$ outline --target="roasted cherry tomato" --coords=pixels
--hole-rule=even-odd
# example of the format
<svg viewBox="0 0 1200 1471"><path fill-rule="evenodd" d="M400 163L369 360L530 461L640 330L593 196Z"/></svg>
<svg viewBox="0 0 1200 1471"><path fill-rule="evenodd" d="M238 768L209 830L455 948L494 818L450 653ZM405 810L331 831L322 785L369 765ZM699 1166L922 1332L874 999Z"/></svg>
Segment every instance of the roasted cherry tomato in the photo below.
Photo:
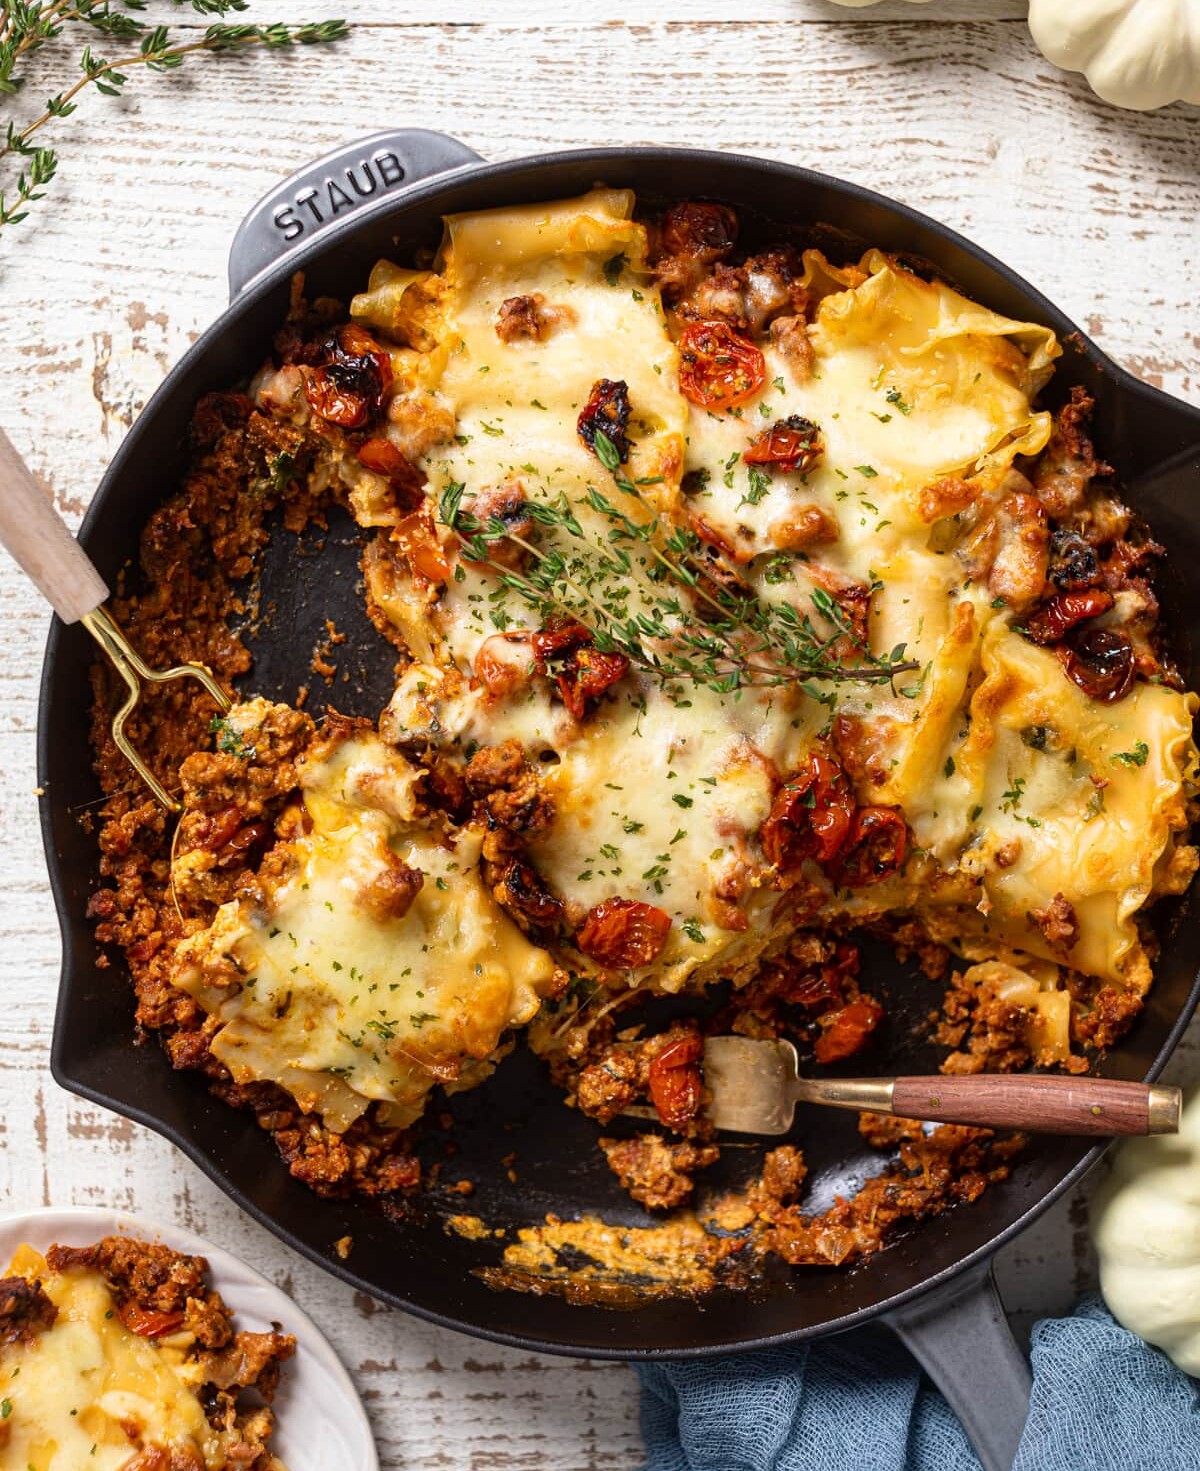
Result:
<svg viewBox="0 0 1200 1471"><path fill-rule="evenodd" d="M514 858L505 866L501 881L503 897L507 907L516 911L533 925L540 927L557 924L563 912L563 903L550 888L538 870L530 864Z"/></svg>
<svg viewBox="0 0 1200 1471"><path fill-rule="evenodd" d="M690 401L703 408L725 410L744 404L759 392L765 381L766 373L764 355L744 336L722 321L709 320L688 325L680 335L679 346L681 356L680 389Z"/></svg>
<svg viewBox="0 0 1200 1471"><path fill-rule="evenodd" d="M1055 531L1051 534L1049 580L1062 591L1077 593L1097 585L1100 580L1100 569L1094 548L1075 531L1063 528Z"/></svg>
<svg viewBox="0 0 1200 1471"><path fill-rule="evenodd" d="M623 463L627 460L632 446L627 430L631 410L626 381L602 378L594 384L588 400L578 418L576 431L586 444L595 451L597 430L602 432L614 447L618 461Z"/></svg>
<svg viewBox="0 0 1200 1471"><path fill-rule="evenodd" d="M882 880L903 866L908 850L908 829L899 807L869 806L855 811L846 841L831 876L838 885L852 888L869 886Z"/></svg>
<svg viewBox="0 0 1200 1471"><path fill-rule="evenodd" d="M564 616L554 618L532 635L532 646L535 660L541 672L548 661L564 657L590 643L593 637L591 632L585 625L570 617Z"/></svg>
<svg viewBox="0 0 1200 1471"><path fill-rule="evenodd" d="M700 1105L703 1087L699 1064L703 1048L701 1036L693 1034L670 1043L657 1054L649 1066L648 1081L651 1100L663 1124L679 1131L696 1115Z"/></svg>
<svg viewBox="0 0 1200 1471"><path fill-rule="evenodd" d="M556 678L559 693L567 709L576 720L582 720L587 711L589 701L596 698L626 675L630 666L628 657L616 652L603 652L587 646L577 649L568 665Z"/></svg>
<svg viewBox="0 0 1200 1471"><path fill-rule="evenodd" d="M870 999L861 998L832 1013L832 1023L821 1033L814 1045L814 1055L818 1063L826 1064L848 1058L860 1050L884 1017L883 1008Z"/></svg>
<svg viewBox="0 0 1200 1471"><path fill-rule="evenodd" d="M854 813L854 800L849 781L838 762L814 752L776 794L771 811L761 830L760 838L766 859L782 871L797 867L808 857L824 864L836 859L848 837Z"/></svg>
<svg viewBox="0 0 1200 1471"><path fill-rule="evenodd" d="M674 256L691 256L706 260L715 260L728 253L736 242L738 231L737 213L725 205L700 201L685 201L674 206L665 213L661 225L661 242L664 253Z"/></svg>
<svg viewBox="0 0 1200 1471"><path fill-rule="evenodd" d="M305 394L312 411L326 421L346 429L359 428L380 411L392 381L391 360L367 333L353 324L346 324L330 339L321 352L321 363L305 382Z"/></svg>
<svg viewBox="0 0 1200 1471"><path fill-rule="evenodd" d="M664 948L672 922L670 916L657 906L621 898L612 898L595 905L588 913L576 936L577 948L602 966L614 969L633 969L650 964Z"/></svg>
<svg viewBox="0 0 1200 1471"><path fill-rule="evenodd" d="M755 438L741 457L746 464L772 464L785 471L806 473L819 461L824 451L819 427L801 415L792 415L774 423Z"/></svg>
<svg viewBox="0 0 1200 1471"><path fill-rule="evenodd" d="M1080 623L1096 617L1110 609L1114 600L1112 594L1102 589L1095 588L1090 590L1060 593L1038 608L1026 620L1021 631L1033 642L1044 646L1059 643L1068 632Z"/></svg>
<svg viewBox="0 0 1200 1471"><path fill-rule="evenodd" d="M1091 698L1103 703L1113 703L1124 697L1133 685L1136 669L1136 662L1131 639L1123 631L1104 628L1085 628L1071 635L1068 642L1055 649L1068 677Z"/></svg>
<svg viewBox="0 0 1200 1471"><path fill-rule="evenodd" d="M438 538L431 505L427 499L423 499L420 505L396 524L393 533L393 538L414 571L431 583L446 583L450 575L450 567Z"/></svg>
<svg viewBox="0 0 1200 1471"><path fill-rule="evenodd" d="M132 1332L147 1339L157 1339L177 1332L184 1324L184 1313L180 1311L165 1312L146 1309L133 1302L126 1302L118 1309L122 1323Z"/></svg>
<svg viewBox="0 0 1200 1471"><path fill-rule="evenodd" d="M426 476L392 441L381 435L366 440L357 450L357 459L367 469L387 477L400 509L406 512L416 509L423 497Z"/></svg>

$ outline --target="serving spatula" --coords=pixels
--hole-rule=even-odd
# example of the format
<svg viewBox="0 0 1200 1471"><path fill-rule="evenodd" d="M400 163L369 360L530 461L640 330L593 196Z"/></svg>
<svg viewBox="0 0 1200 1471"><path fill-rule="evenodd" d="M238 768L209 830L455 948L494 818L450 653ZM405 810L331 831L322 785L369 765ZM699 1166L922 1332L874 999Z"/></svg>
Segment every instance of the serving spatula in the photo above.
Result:
<svg viewBox="0 0 1200 1471"><path fill-rule="evenodd" d="M761 1040L731 1035L706 1038L703 1056L704 1081L712 1096L706 1113L719 1130L776 1137L791 1131L796 1104L802 1102L929 1121L1052 1134L1103 1136L1164 1134L1178 1131L1181 1094L1175 1087L1092 1077L1004 1074L909 1076L890 1078L801 1078L796 1048L785 1039Z"/></svg>

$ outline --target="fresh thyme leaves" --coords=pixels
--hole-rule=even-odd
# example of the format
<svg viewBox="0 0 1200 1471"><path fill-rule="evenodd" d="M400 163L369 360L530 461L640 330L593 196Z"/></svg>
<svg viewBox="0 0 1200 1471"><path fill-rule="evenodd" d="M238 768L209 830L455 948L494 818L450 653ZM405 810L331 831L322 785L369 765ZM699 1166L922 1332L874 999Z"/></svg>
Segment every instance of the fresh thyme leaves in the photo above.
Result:
<svg viewBox="0 0 1200 1471"><path fill-rule="evenodd" d="M523 536L497 517L484 522L462 507L464 486L448 481L439 500L440 521L458 535L466 558L489 568L501 588L517 597L546 621L566 616L586 626L597 652L620 654L679 698L683 684L702 684L722 695L750 686L776 686L815 681L891 682L898 673L919 669L899 645L887 657L873 654L837 600L818 587L811 591L812 615L785 601L766 602L689 527L664 518L644 493L658 478L630 479L612 437L597 426L591 447L625 500L619 502L593 485L586 492L587 528L563 493L547 501L526 501L524 509L535 530ZM504 564L491 550L500 541L519 548L526 558L519 570ZM829 627L819 629L813 613Z"/></svg>
<svg viewBox="0 0 1200 1471"><path fill-rule="evenodd" d="M173 0L177 8L188 8L201 16L218 18L204 30L176 36L167 26L150 24L140 17L146 0L0 0L0 95L16 99L25 79L21 69L33 52L54 41L70 37L132 44L128 53L112 61L96 55L86 43L77 59L78 77L49 98L42 112L23 122L11 113L0 122L3 130L0 152L4 186L0 191L0 231L25 219L31 206L44 198L47 186L54 180L60 161L56 149L31 141L43 128L67 118L77 109L76 96L90 86L105 96L120 96L134 67L163 72L178 68L190 54L240 51L257 45L273 49L332 42L348 34L345 21L331 20L300 25L227 23L223 17L248 10L250 0Z"/></svg>

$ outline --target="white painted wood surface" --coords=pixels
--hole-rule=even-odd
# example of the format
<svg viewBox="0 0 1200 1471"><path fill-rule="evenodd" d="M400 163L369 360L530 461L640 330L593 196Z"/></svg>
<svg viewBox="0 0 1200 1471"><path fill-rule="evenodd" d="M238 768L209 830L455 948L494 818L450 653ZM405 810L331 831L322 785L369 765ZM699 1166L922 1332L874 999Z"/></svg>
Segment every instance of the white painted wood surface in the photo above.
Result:
<svg viewBox="0 0 1200 1471"><path fill-rule="evenodd" d="M575 0L348 0L343 6L256 0L253 19L296 19L342 12L359 23L352 40L336 49L198 65L171 78L136 77L124 102L89 97L73 120L53 200L0 243L0 419L59 506L75 522L140 405L224 301L225 251L240 214L281 174L347 139L396 123L445 129L496 160L557 146L632 143L702 144L801 162L886 191L959 228L1012 264L1081 322L1120 363L1181 396L1200 403L1200 112L1179 106L1151 116L1117 113L1037 55L1013 0L949 0L852 12L809 0L607 0L597 21ZM330 1334L365 1394L387 1469L612 1471L638 1464L634 1377L622 1366L565 1362L481 1345L373 1305L284 1250L155 1135L59 1092L46 1070L59 944L37 836L33 738L45 612L12 566L0 556L0 976L0 1200L6 1206L102 1203L180 1221L239 1252L293 1292ZM1005 1295L1020 1318L1062 1308L1089 1277L1083 1205L1078 1195L1029 1232L1000 1265ZM1200 1079L1200 1034L1195 1028L1172 1070L1175 1079ZM29 84L30 103L52 87L44 69Z"/></svg>

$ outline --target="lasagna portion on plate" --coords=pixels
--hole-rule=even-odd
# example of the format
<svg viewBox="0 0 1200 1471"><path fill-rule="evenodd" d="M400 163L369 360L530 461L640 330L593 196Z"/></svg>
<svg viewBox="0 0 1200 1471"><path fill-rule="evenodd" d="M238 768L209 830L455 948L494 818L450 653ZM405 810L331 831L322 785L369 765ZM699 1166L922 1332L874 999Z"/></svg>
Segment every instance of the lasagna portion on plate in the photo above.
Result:
<svg viewBox="0 0 1200 1471"><path fill-rule="evenodd" d="M676 1205L717 1150L703 1118L699 1020L651 1029L638 1011L648 996L722 992L703 1027L793 1036L823 1065L863 1050L884 1014L859 972L855 934L883 936L948 985L940 1029L948 1070L1087 1064L1130 1025L1152 980L1147 905L1187 887L1198 860L1187 839L1196 780L1193 710L1159 638L1152 572L1159 549L1091 447L1086 394L1041 406L1060 348L1049 328L1007 319L878 249L837 263L815 248L739 249L737 214L718 203L684 203L642 220L631 192L600 189L576 199L447 218L442 248L424 270L380 261L349 309L301 298L246 394L213 395L197 409L194 473L143 534L144 589L117 610L142 645L240 675L250 661L225 624L263 540L262 517L281 503L292 527L338 502L362 528L367 611L398 657L394 695L375 723L247 700L216 724L216 751L183 756L200 743L193 713L170 704L142 736L181 772L186 810L166 868L164 824L128 783L96 720L108 805L99 933L130 956L143 1024L165 1030L176 1063L206 1068L230 1100L255 1106L295 1172L320 1189L390 1192L417 1182L405 1135L435 1090L479 1084L523 1028L575 1105L605 1124L630 1105L653 1102L667 1134L600 1142L637 1200Z"/></svg>
<svg viewBox="0 0 1200 1471"><path fill-rule="evenodd" d="M0 1466L22 1471L276 1471L285 1467L268 1449L274 1421L270 1407L282 1363L294 1352L295 1339L281 1332L235 1332L230 1311L206 1281L206 1261L157 1244L113 1235L85 1248L53 1246L44 1256L27 1245L19 1248L0 1284Z"/></svg>

